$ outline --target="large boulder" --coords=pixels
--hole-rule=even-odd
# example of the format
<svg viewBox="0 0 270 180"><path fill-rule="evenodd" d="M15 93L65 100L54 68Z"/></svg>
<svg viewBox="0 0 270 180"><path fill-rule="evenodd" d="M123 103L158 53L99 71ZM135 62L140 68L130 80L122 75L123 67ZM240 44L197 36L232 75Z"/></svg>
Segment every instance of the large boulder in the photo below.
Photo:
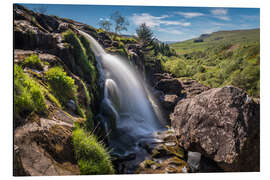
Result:
<svg viewBox="0 0 270 180"><path fill-rule="evenodd" d="M172 115L172 125L176 132L181 145L187 150L199 152L206 157L214 160L220 168L226 171L259 171L259 127L260 121L259 104L255 103L245 92L240 89L231 86L227 87L211 89L191 98L180 100L176 106Z"/></svg>

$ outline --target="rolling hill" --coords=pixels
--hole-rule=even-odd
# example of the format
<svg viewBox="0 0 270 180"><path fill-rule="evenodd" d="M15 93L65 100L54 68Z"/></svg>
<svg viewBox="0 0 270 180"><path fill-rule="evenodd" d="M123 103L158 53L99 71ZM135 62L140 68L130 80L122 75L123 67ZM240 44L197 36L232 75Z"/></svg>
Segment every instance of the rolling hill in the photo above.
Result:
<svg viewBox="0 0 270 180"><path fill-rule="evenodd" d="M169 72L180 78L190 78L198 80L201 83L210 87L221 87L227 85L233 85L244 89L252 96L259 97L259 91L260 85L259 81L260 75L260 29L251 29L249 30L219 31L209 34L204 34L197 38L195 38L181 42L170 44L169 46L177 51L177 56L167 58L163 58L163 66L164 70Z"/></svg>

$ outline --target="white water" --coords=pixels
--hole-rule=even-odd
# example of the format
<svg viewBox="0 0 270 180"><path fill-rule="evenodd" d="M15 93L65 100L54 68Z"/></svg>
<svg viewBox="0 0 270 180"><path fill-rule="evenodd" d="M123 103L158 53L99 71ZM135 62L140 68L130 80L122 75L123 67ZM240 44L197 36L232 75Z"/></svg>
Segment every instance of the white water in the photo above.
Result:
<svg viewBox="0 0 270 180"><path fill-rule="evenodd" d="M98 64L97 66L99 70L100 80L104 85L104 98L102 102L101 114L106 120L106 125L109 125L109 129L113 130L114 137L116 146L128 146L139 138L152 134L160 129L161 125L154 110L152 100L150 103L150 91L147 90L145 83L140 76L135 71L132 65L128 64L127 61L113 55L106 53L96 40L86 33L81 31L79 32L86 37L90 41L91 47L96 57Z"/></svg>

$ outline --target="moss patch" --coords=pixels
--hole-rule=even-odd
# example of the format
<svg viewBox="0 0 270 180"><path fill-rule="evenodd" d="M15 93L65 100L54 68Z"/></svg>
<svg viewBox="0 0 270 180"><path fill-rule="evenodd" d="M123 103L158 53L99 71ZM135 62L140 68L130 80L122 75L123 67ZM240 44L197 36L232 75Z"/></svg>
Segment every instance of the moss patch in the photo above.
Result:
<svg viewBox="0 0 270 180"><path fill-rule="evenodd" d="M71 45L72 53L73 51L75 62L74 60L75 65L72 67L72 71L76 74L83 78L85 80L89 82L93 82L96 80L97 74L96 70L93 64L94 58L93 60L94 56L90 52L91 50L89 46L88 44L87 46L88 41L84 38L82 38L83 42L82 44L81 40L78 37L73 31L69 30L61 34L65 42L69 43ZM88 47L85 48L83 44L83 43ZM91 61L92 59L92 63Z"/></svg>

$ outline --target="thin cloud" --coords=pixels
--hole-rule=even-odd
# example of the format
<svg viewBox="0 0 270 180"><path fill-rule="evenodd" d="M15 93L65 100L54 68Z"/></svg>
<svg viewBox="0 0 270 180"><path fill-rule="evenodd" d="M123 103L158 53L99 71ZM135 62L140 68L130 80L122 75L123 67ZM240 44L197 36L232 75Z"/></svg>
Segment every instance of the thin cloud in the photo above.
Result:
<svg viewBox="0 0 270 180"><path fill-rule="evenodd" d="M213 16L216 18L221 20L230 21L232 19L230 17L226 16Z"/></svg>
<svg viewBox="0 0 270 180"><path fill-rule="evenodd" d="M174 34L178 35L183 34L183 32L177 29L169 28L157 28L156 30L160 32L166 32L170 34Z"/></svg>
<svg viewBox="0 0 270 180"><path fill-rule="evenodd" d="M176 25L185 26L189 26L192 24L189 22L181 22L177 21L163 20L169 17L168 15L156 16L152 16L151 14L145 13L141 13L143 14L133 14L131 17L132 22L136 25L139 25L144 23L148 26L151 27L155 27L159 26L163 24L164 25Z"/></svg>
<svg viewBox="0 0 270 180"><path fill-rule="evenodd" d="M226 14L228 14L228 10L226 9L220 8L218 9L214 9L209 12L213 15L214 19L215 18L226 21L230 21L232 19Z"/></svg>
<svg viewBox="0 0 270 180"><path fill-rule="evenodd" d="M258 20L259 18L259 16L257 15L241 15L240 17L246 20Z"/></svg>
<svg viewBox="0 0 270 180"><path fill-rule="evenodd" d="M196 12L176 12L176 14L184 16L186 18L192 18L202 16L206 15L205 14Z"/></svg>
<svg viewBox="0 0 270 180"><path fill-rule="evenodd" d="M227 9L215 9L210 11L211 13L212 14L218 16L227 15L228 11Z"/></svg>

